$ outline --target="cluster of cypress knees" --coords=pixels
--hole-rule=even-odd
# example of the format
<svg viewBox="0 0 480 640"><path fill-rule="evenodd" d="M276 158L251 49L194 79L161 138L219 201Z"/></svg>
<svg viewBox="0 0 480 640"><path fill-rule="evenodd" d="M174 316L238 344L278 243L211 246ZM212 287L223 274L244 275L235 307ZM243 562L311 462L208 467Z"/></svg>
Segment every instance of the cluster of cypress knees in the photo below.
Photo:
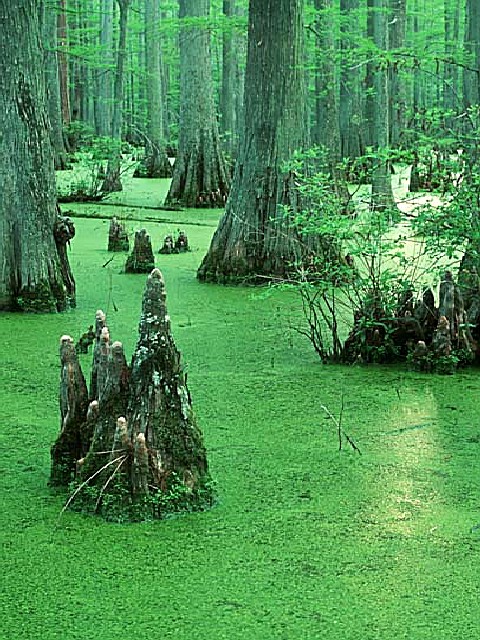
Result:
<svg viewBox="0 0 480 640"><path fill-rule="evenodd" d="M187 376L173 338L166 303L165 283L160 270L154 269L148 276L143 297L138 339L130 365L127 364L122 343L111 339L104 312L98 310L90 332L93 348L93 358L89 388L86 382L73 339L65 334L60 341L61 376L60 387L60 432L51 449L51 485L69 488L68 506L118 521L163 518L173 513L206 509L214 503L215 493L209 471L202 433L197 425L187 384Z"/></svg>
<svg viewBox="0 0 480 640"><path fill-rule="evenodd" d="M145 228L135 232L134 241L134 246L132 252L128 257L125 266L126 273L149 273L155 266L155 262L151 239ZM127 230L124 224L114 217L113 217L110 224L108 239L108 250L114 252L120 252L129 251L129 238ZM160 254L175 254L187 252L190 250L188 238L185 232L178 230L175 239L173 235L167 235L164 239L163 244L159 251Z"/></svg>

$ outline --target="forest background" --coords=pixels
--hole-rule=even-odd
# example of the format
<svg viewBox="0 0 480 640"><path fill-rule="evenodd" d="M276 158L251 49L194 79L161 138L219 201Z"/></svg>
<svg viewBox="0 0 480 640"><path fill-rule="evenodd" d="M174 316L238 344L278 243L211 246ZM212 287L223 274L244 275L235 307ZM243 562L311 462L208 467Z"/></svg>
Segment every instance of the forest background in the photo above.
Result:
<svg viewBox="0 0 480 640"><path fill-rule="evenodd" d="M52 234L56 195L35 169L34 144L43 146L42 167L55 159L59 200L68 200L77 235L65 248L74 278L46 297L49 311L77 305L64 315L2 313L2 389L8 389L3 407L2 522L6 568L1 595L6 603L5 636L37 638L146 636L161 618L165 637L359 637L451 638L475 635L479 603L474 559L478 549L476 369L461 369L455 377L429 376L403 368L359 367L363 363L397 359L375 335L387 316L397 323L404 292L417 301L432 286L439 313L438 285L448 267L459 282L463 265L465 301L476 267L479 190L477 163L480 48L480 10L474 0L345 2L282 0L242 2L63 1L46 3L1 3L5 80L14 45L21 47L44 73L47 116L34 143L18 144L20 128L10 123L9 92L1 91L2 147L2 261L16 260L15 274L31 271L24 281L2 275L2 309L37 311L36 268L46 254L39 213L26 199L9 198L9 180L34 175L26 191L42 187L46 229ZM220 498L214 510L157 523L118 525L62 511L63 497L47 491L50 446L57 434L58 338L67 331L80 338L100 306L106 310L113 336L122 336L127 352L133 349L144 277L123 273L123 255L106 252L108 223L115 215L133 236L138 226L146 227L157 251L166 235L186 230L193 251L155 259L165 274L174 331L187 358L191 390ZM332 285L342 300L340 348L332 325L313 317L313 329L327 326L326 338L312 332L311 294L322 293L320 311L331 301ZM448 373L476 357L476 317L453 326L452 343L467 324L473 333L456 360L442 361ZM319 361L343 360L344 344L352 329L358 338L349 366L320 367ZM281 288L231 288L197 283L195 276L211 283L272 282ZM330 267L319 279L310 277L312 247ZM376 318L369 303L373 285L387 304ZM338 450L338 419L357 447ZM245 146L254 132L262 143L252 161ZM353 300L371 325L355 325ZM43 45L30 41L32 20ZM419 278L397 278L413 266ZM474 314L475 295L464 305ZM351 257L360 275L351 279ZM90 356L79 356L88 372Z"/></svg>

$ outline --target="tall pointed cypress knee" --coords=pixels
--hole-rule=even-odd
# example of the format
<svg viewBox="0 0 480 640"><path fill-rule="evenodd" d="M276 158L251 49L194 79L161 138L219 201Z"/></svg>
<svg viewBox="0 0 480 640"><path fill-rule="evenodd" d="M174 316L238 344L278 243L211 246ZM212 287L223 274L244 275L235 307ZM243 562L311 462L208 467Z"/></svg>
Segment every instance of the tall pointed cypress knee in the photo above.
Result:
<svg viewBox="0 0 480 640"><path fill-rule="evenodd" d="M138 520L164 517L169 513L205 509L213 503L214 498L202 434L196 423L180 355L173 338L166 303L165 283L159 269L154 269L148 277L143 299L138 341L129 368L126 363L121 342L110 343L110 336L103 312L97 312L97 345L94 351L91 400L87 411L86 401L82 406L83 418L76 430L90 441L86 452L78 448L70 450L69 468L76 467L77 491L71 504L88 512L99 513L110 519L121 520Z"/></svg>

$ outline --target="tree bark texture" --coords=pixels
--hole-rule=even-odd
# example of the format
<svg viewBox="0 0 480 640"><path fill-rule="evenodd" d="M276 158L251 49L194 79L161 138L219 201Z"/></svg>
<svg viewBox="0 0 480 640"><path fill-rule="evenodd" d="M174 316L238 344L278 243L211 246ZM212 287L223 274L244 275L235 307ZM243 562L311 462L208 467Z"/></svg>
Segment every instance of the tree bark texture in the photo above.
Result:
<svg viewBox="0 0 480 640"><path fill-rule="evenodd" d="M388 70L389 92L389 126L390 144L394 147L401 144L401 135L404 131L406 126L406 113L407 109L406 100L406 91L404 78L401 72L401 67L395 62L390 62ZM395 51L401 51L405 47L406 29L406 0L390 0L390 11L388 17L389 41L389 49Z"/></svg>
<svg viewBox="0 0 480 640"><path fill-rule="evenodd" d="M300 205L291 174L284 164L291 159L294 151L304 148L304 114L303 3L299 0L251 0L249 14L249 35L245 87L245 123L231 193L223 216L197 274L200 280L223 282L253 280L263 276L284 276L292 267L292 263L301 263L306 253L315 253L319 243L313 236L302 240L296 233L282 205L295 209Z"/></svg>
<svg viewBox="0 0 480 640"><path fill-rule="evenodd" d="M463 79L464 107L467 109L473 105L480 105L480 82L479 78L480 60L480 3L476 0L466 0L466 10L465 25L464 48L468 65L477 71L470 71L465 69Z"/></svg>
<svg viewBox="0 0 480 640"><path fill-rule="evenodd" d="M330 175L334 192L339 199L347 206L350 199L346 184L344 171L339 168L341 157L339 103L339 93L335 57L335 40L332 28L333 5L332 0L315 0L314 5L316 10L315 33L317 59L315 67L315 87L316 91L315 108L315 122L313 130L314 143L324 148L326 153L325 171Z"/></svg>
<svg viewBox="0 0 480 640"><path fill-rule="evenodd" d="M389 90L390 86L388 66L382 58L384 54L389 48L389 38L387 20L388 15L387 8L387 0L373 0L373 14L372 18L373 32L373 40L378 52L378 57L373 75L373 86L375 92L373 106L373 125L372 132L374 149L379 155L374 161L372 173L372 208L376 210L384 210L395 206L391 182L391 162L388 156L390 144L390 127Z"/></svg>
<svg viewBox="0 0 480 640"><path fill-rule="evenodd" d="M86 406L86 388L71 337L63 336L61 342L62 367L60 405L62 421L60 434L52 448L51 484L67 485L74 476L78 488L69 502L90 513L98 513L115 520L139 520L164 517L168 513L204 509L211 506L214 498L202 434L197 426L180 354L173 339L166 304L165 283L159 270L154 268L147 280L139 326L139 336L130 367L127 366L121 342L111 342L104 314L99 310L96 315L96 335L90 396L90 405Z"/></svg>
<svg viewBox="0 0 480 640"><path fill-rule="evenodd" d="M362 106L360 94L360 76L359 69L351 69L354 65L353 52L356 45L355 36L359 37L359 0L340 0L341 19L341 32L342 36L341 45L344 60L340 72L340 89L339 118L341 150L341 158L349 158L351 162L364 154L365 146L365 135L360 125L362 118Z"/></svg>
<svg viewBox="0 0 480 640"><path fill-rule="evenodd" d="M446 61L444 65L443 98L443 108L449 112L458 111L461 106L459 87L459 68L454 62L454 54L458 45L460 22L460 15L459 0L445 0L444 11L444 17L445 57ZM451 113L446 119L446 123L449 128L455 127L456 122ZM450 59L452 63L448 62Z"/></svg>
<svg viewBox="0 0 480 640"><path fill-rule="evenodd" d="M61 103L59 69L57 49L58 49L57 32L57 4L52 4L48 3L44 7L43 32L43 40L45 44L45 66L46 90L48 113L51 125L51 137L54 154L55 169L60 170L67 168L67 155L64 142Z"/></svg>
<svg viewBox="0 0 480 640"><path fill-rule="evenodd" d="M188 207L223 207L230 187L230 181L221 146L213 94L210 45L210 32L206 25L191 25L188 21L193 18L208 18L210 14L210 0L180 0L180 99L179 144L178 154L175 162L172 181L166 200L166 204L178 203Z"/></svg>
<svg viewBox="0 0 480 640"><path fill-rule="evenodd" d="M116 63L114 82L114 96L111 129L111 137L118 143L118 148L108 163L106 176L102 185L102 193L109 193L122 190L122 186L120 177L121 165L121 152L122 124L125 68L126 54L128 11L132 0L117 0L119 8L119 36Z"/></svg>
<svg viewBox="0 0 480 640"><path fill-rule="evenodd" d="M59 9L57 17L58 54L59 62L59 76L60 82L61 104L63 123L66 125L70 124L71 119L70 108L69 85L69 69L66 51L68 46L68 32L66 10L66 0L59 0Z"/></svg>
<svg viewBox="0 0 480 640"><path fill-rule="evenodd" d="M236 158L243 111L243 95L244 87L242 67L242 63L245 56L245 40L244 35L239 33L233 21L237 17L242 15L242 9L239 5L237 0L223 0L223 14L228 20L223 34L222 47L222 80L220 101L221 127L223 138L223 144L227 154L231 158Z"/></svg>
<svg viewBox="0 0 480 640"><path fill-rule="evenodd" d="M172 176L172 169L167 157L165 141L165 134L163 118L163 104L161 70L161 53L159 37L160 13L158 0L145 0L145 51L146 73L146 98L147 112L145 158L146 177L157 178L166 178Z"/></svg>
<svg viewBox="0 0 480 640"><path fill-rule="evenodd" d="M74 294L68 292L54 236L57 217L56 206L55 179L49 122L46 107L43 55L38 22L37 5L34 0L0 0L0 169L0 262L2 269L0 276L0 309L18 309L28 311L50 311L63 310L74 301Z"/></svg>
<svg viewBox="0 0 480 640"><path fill-rule="evenodd" d="M100 0L100 10L101 18L99 38L99 42L102 64L101 68L97 69L96 81L97 87L97 99L95 105L96 133L100 136L107 136L111 135L112 110L113 94L113 71L114 67L113 50L113 22L114 0Z"/></svg>

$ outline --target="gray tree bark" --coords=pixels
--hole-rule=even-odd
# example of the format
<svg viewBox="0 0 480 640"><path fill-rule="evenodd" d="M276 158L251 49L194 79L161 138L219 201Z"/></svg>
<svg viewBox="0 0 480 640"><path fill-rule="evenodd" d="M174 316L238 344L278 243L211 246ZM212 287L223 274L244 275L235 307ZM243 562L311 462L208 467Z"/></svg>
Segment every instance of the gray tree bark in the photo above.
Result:
<svg viewBox="0 0 480 640"><path fill-rule="evenodd" d="M0 0L0 145L0 263L2 267L0 274L0 310L50 311L62 310L74 302L74 291L67 289L57 248L54 234L57 217L53 153L50 138L50 126L46 107L43 53L38 22L37 3L33 0Z"/></svg>
<svg viewBox="0 0 480 640"><path fill-rule="evenodd" d="M389 133L390 129L389 114L389 73L387 64L382 58L382 54L388 50L389 46L387 19L388 15L387 6L387 0L373 0L373 39L378 51L378 57L373 76L375 94L373 104L373 126L372 130L374 150L380 155L375 159L372 174L372 208L376 210L384 210L395 206L391 182L391 163L387 156L390 145Z"/></svg>
<svg viewBox="0 0 480 640"><path fill-rule="evenodd" d="M352 52L356 44L352 39L359 35L359 0L340 0L340 7L342 20L341 25L343 64L340 73L340 90L339 117L341 152L341 158L348 158L352 161L364 154L365 148L365 135L360 126L362 119L362 106L360 94L360 78L359 69L351 69L355 65Z"/></svg>
<svg viewBox="0 0 480 640"><path fill-rule="evenodd" d="M288 205L295 209L299 206L292 175L284 166L296 150L301 150L304 145L304 113L303 2L299 0L250 0L249 19L249 34L245 86L245 123L231 193L223 216L197 274L200 280L223 282L239 282L265 276L282 276L304 259L306 252L315 253L316 246L307 246L307 242L297 235L282 205Z"/></svg>
<svg viewBox="0 0 480 640"><path fill-rule="evenodd" d="M480 82L479 78L480 60L480 3L476 0L466 0L465 34L464 35L464 49L466 56L466 60L470 67L474 67L477 71L464 70L463 83L464 107L467 109L474 105L480 104Z"/></svg>
<svg viewBox="0 0 480 640"><path fill-rule="evenodd" d="M443 106L445 110L451 111L458 110L461 106L459 87L459 69L458 65L454 64L454 55L458 46L460 21L459 16L460 12L458 0L445 0L444 6L445 48L445 57L447 61L451 60L453 63L445 62L444 67L443 98ZM453 128L455 120L449 116L446 120L448 126Z"/></svg>
<svg viewBox="0 0 480 640"><path fill-rule="evenodd" d="M315 121L313 131L313 142L317 145L323 147L326 153L325 169L331 177L335 193L346 206L349 200L344 173L339 167L341 156L339 103L339 90L337 78L336 57L336 44L332 28L333 0L314 0L314 4L317 14L315 24L316 56L315 75Z"/></svg>
<svg viewBox="0 0 480 640"><path fill-rule="evenodd" d="M397 147L401 141L401 135L406 126L406 92L405 83L398 63L389 64L388 74L389 86L389 126L390 144ZM405 47L406 27L406 0L390 0L390 12L388 16L389 42L389 49L400 51Z"/></svg>
<svg viewBox="0 0 480 640"><path fill-rule="evenodd" d="M113 90L113 70L114 66L113 51L113 22L114 0L100 0L100 24L99 43L101 59L102 63L96 74L96 95L95 110L96 132L98 136L109 136L111 133Z"/></svg>
<svg viewBox="0 0 480 640"><path fill-rule="evenodd" d="M210 33L206 26L192 26L188 21L193 18L207 19L210 14L210 0L180 0L180 100L179 145L178 154L175 162L172 182L166 200L166 204L178 203L190 207L223 207L229 190L230 182L221 147L213 93L210 47Z"/></svg>
<svg viewBox="0 0 480 640"><path fill-rule="evenodd" d="M221 124L221 129L224 140L223 145L230 159L236 157L243 109L243 75L241 68L245 52L245 42L243 34L238 33L237 29L227 22L223 35L222 50L222 80L220 100ZM223 14L228 19L234 19L242 14L242 9L239 5L237 0L223 0Z"/></svg>
<svg viewBox="0 0 480 640"><path fill-rule="evenodd" d="M158 32L160 24L160 12L158 0L145 0L145 50L146 72L146 97L147 111L145 161L146 177L157 178L166 178L172 176L172 170L166 152L164 123L163 118L163 103L161 73L161 52Z"/></svg>
<svg viewBox="0 0 480 640"><path fill-rule="evenodd" d="M57 11L58 1L46 3L43 8L43 19L42 24L43 40L45 48L44 57L45 65L46 92L48 113L51 125L51 138L54 154L55 169L60 170L65 169L67 165L67 155L64 142L62 120L59 77L59 69L57 51Z"/></svg>
<svg viewBox="0 0 480 640"><path fill-rule="evenodd" d="M59 0L59 9L57 17L58 56L59 66L60 91L63 123L66 125L70 124L71 119L69 89L69 69L66 51L68 46L68 32L66 12L66 0Z"/></svg>
<svg viewBox="0 0 480 640"><path fill-rule="evenodd" d="M108 163L106 176L102 185L102 193L108 193L122 190L122 186L120 177L121 165L121 151L122 127L124 84L126 52L128 12L132 0L117 0L120 12L119 19L119 35L116 64L114 84L114 97L111 130L111 137L117 142L117 147Z"/></svg>

